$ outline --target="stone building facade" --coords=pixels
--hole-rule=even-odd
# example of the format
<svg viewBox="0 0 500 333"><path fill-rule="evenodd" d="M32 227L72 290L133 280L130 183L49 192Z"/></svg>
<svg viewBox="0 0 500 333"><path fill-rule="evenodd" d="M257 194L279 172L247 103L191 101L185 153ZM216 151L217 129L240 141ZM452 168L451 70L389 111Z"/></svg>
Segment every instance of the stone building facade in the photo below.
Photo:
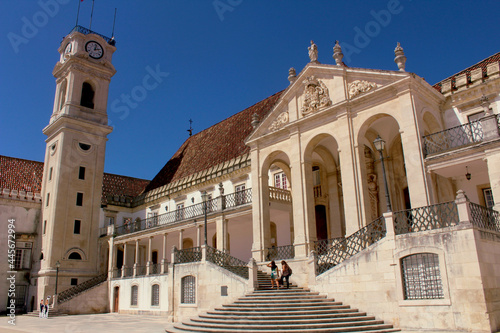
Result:
<svg viewBox="0 0 500 333"><path fill-rule="evenodd" d="M178 321L237 298L255 288L257 270L264 270L268 261L286 259L294 270L293 282L347 302L403 329L413 329L493 332L500 329L499 287L500 283L500 219L495 198L500 198L500 139L499 132L500 54L494 55L432 86L414 73L405 72L405 54L399 43L394 51L398 71L350 68L342 62L342 51L338 43L334 48L335 65L318 63L316 46L310 56L311 61L298 74L291 68L287 88L205 130L190 136L151 181L104 173L106 135L113 130L107 124L107 89L115 70L111 62L115 41L78 26L61 42L60 59L53 72L57 85L53 113L45 130L47 146L44 163L1 156L0 199L2 221L15 220L21 231L16 234L16 270L16 285L26 286L23 307L28 310L50 294L55 308L68 313L111 312L160 315ZM26 248L32 249L25 265L23 259Z"/></svg>

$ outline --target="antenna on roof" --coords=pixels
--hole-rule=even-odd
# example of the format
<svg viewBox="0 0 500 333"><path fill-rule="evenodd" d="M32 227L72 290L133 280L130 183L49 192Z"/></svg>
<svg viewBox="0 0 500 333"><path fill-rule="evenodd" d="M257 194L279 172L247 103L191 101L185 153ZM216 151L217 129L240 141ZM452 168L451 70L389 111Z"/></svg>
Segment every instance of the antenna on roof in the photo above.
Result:
<svg viewBox="0 0 500 333"><path fill-rule="evenodd" d="M114 38L115 23L116 19L117 8L115 8L114 18L112 32L112 38Z"/></svg>
<svg viewBox="0 0 500 333"><path fill-rule="evenodd" d="M192 123L193 123L192 119L189 119L190 127L187 131L189 132L189 136L192 136L192 130L193 132Z"/></svg>
<svg viewBox="0 0 500 333"><path fill-rule="evenodd" d="M78 26L79 13L80 9L80 5L82 1L78 1L78 6L77 15L76 22L75 26Z"/></svg>
<svg viewBox="0 0 500 333"><path fill-rule="evenodd" d="M92 6L90 19L89 30L91 30L92 21L94 6L94 0L92 0Z"/></svg>

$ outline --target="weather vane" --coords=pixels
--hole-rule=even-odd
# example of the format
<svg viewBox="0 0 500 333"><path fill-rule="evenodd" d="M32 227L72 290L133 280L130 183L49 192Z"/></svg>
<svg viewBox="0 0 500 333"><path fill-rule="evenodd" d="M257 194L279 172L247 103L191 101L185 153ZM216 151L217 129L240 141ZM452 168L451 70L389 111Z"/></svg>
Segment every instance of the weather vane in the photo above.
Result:
<svg viewBox="0 0 500 333"><path fill-rule="evenodd" d="M190 127L187 131L189 132L189 136L192 136L192 130L193 132L192 123L193 123L192 119L189 119Z"/></svg>

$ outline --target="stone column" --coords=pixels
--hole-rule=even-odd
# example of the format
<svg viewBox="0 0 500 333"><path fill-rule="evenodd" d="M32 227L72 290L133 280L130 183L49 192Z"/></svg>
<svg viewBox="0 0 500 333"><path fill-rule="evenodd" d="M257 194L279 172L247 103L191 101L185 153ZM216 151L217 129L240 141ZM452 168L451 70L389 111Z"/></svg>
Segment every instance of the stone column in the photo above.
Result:
<svg viewBox="0 0 500 333"><path fill-rule="evenodd" d="M149 236L148 241L148 259L147 263L146 274L149 275L152 273L152 267L151 269L152 263L152 249L151 251L152 246L152 242L153 236Z"/></svg>
<svg viewBox="0 0 500 333"><path fill-rule="evenodd" d="M500 211L500 167L499 169L500 163L500 149L496 148L498 149L486 150L485 152L487 164L489 180L492 192L493 197L495 204L493 208L497 211Z"/></svg>
<svg viewBox="0 0 500 333"><path fill-rule="evenodd" d="M178 249L181 250L183 249L183 235L184 229L181 229L179 232L179 240Z"/></svg>
<svg viewBox="0 0 500 333"><path fill-rule="evenodd" d="M122 278L125 277L126 266L127 258L127 244L126 242L123 244L124 248L123 260L122 271Z"/></svg>
<svg viewBox="0 0 500 333"><path fill-rule="evenodd" d="M259 154L258 148L252 147L250 152L252 164L254 167L251 168L252 194L252 234L253 238L252 249L252 257L258 262L264 261L264 256L263 252L264 248L263 229L264 220L263 211L265 204L269 205L267 200L263 203L263 182L261 172L262 167Z"/></svg>
<svg viewBox="0 0 500 333"><path fill-rule="evenodd" d="M258 289L258 269L257 264L254 258L250 258L248 265L249 272L248 287L248 292L253 292L257 287Z"/></svg>
<svg viewBox="0 0 500 333"><path fill-rule="evenodd" d="M383 213L384 220L386 228L386 237L387 239L396 237L395 236L395 233L394 216L393 212L385 212L387 213Z"/></svg>
<svg viewBox="0 0 500 333"><path fill-rule="evenodd" d="M110 237L108 241L109 252L108 257L108 282L109 280L110 282L113 277L113 273L116 267L116 263L115 259L116 255L116 252L114 244L114 237Z"/></svg>
<svg viewBox="0 0 500 333"><path fill-rule="evenodd" d="M290 140L291 146L296 147L290 154L290 163L291 181L292 187L291 191L293 208L294 234L295 258L306 258L308 253L309 244L311 237L315 238L314 230L315 226L314 219L314 197L312 191L313 187L312 182L312 176L307 178L307 175L312 173L312 163L302 161L302 153L299 149L300 145L300 141L299 132L291 133Z"/></svg>
<svg viewBox="0 0 500 333"><path fill-rule="evenodd" d="M164 233L163 237L163 241L162 258L162 269L161 273L163 274L167 273L168 269L167 270L168 261L166 257L167 250L167 239L168 233Z"/></svg>
<svg viewBox="0 0 500 333"><path fill-rule="evenodd" d="M135 259L133 271L133 276L137 276L137 272L139 255L139 239L136 239L135 242Z"/></svg>
<svg viewBox="0 0 500 333"><path fill-rule="evenodd" d="M216 248L221 251L223 251L227 250L227 220L223 217L225 216L220 216L216 218L216 227L217 241Z"/></svg>
<svg viewBox="0 0 500 333"><path fill-rule="evenodd" d="M203 225L201 224L197 226L197 247L200 247L202 244L202 231Z"/></svg>

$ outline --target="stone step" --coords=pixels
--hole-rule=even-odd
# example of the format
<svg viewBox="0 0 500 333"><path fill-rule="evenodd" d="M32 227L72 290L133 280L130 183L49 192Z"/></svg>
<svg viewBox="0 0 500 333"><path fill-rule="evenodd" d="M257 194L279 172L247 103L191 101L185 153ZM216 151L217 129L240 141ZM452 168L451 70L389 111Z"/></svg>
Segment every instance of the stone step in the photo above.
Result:
<svg viewBox="0 0 500 333"><path fill-rule="evenodd" d="M66 316L67 314L59 312L60 311L49 311L49 316L48 314L49 319L51 317ZM29 312L25 314L24 315L24 316L33 317L39 317L39 315L40 311L38 310L36 311Z"/></svg>
<svg viewBox="0 0 500 333"><path fill-rule="evenodd" d="M353 333L357 332L364 333L381 333L400 332L400 329L388 328L362 328L362 330L354 328L344 329L346 328L339 328L335 329L291 329L269 330L272 333L276 332L285 333ZM166 329L166 333L184 333L188 332L195 333L234 333L237 332L233 329L219 329L221 328L213 329L208 328L198 329L183 327L172 326ZM268 331L259 330L242 330L238 332L253 333L262 333Z"/></svg>
<svg viewBox="0 0 500 333"><path fill-rule="evenodd" d="M351 323L361 321L367 322L370 321L375 321L375 316L351 316L343 317L311 318L300 318L291 316L286 319L272 319L268 318L262 319L252 318L250 321L249 318L244 319L240 318L232 319L228 317L215 318L210 316L205 316L204 315L191 319L192 322L199 322L217 324L228 324L251 325L274 325L278 327L285 325L287 326L329 323Z"/></svg>
<svg viewBox="0 0 500 333"><path fill-rule="evenodd" d="M279 311L267 311L263 312L255 311L247 311L235 309L224 309L220 308L213 311L206 312L209 314L218 314L232 316L244 316L249 317L253 316L262 318L263 317L268 317L277 316L281 317L288 316L311 316L334 315L346 315L356 313L360 313L358 309L353 309L345 305L345 308L331 309L321 309L323 310L315 309L305 309L302 311L299 310L293 311L286 309ZM298 314L293 312L300 312Z"/></svg>
<svg viewBox="0 0 500 333"><path fill-rule="evenodd" d="M225 305L223 305L223 308L217 308L217 310L221 309L224 311L230 310L237 311L241 311L262 312L273 312L277 313L288 312L303 312L313 310L319 311L320 310L327 310L332 311L342 309L350 309L349 305L329 305L317 306L319 305L313 306L300 306L292 307L282 306L278 307L274 306L264 307L265 306L257 307L252 307Z"/></svg>
<svg viewBox="0 0 500 333"><path fill-rule="evenodd" d="M302 332L312 329L326 329L335 332L335 329L341 329L336 332L356 332L377 329L392 329L392 325L384 324L383 321L361 321L338 323L315 323L307 324L303 323L293 324L289 324L283 327L279 327L275 324L267 325L229 324L214 324L189 320L188 322L183 322L182 326L175 326L176 328L185 327L189 330L193 330L197 332L203 332L207 329L214 329L219 330L219 332L237 331L246 332L250 330L263 332L268 331L276 331L280 328L280 332L287 332L293 330L302 330Z"/></svg>
<svg viewBox="0 0 500 333"><path fill-rule="evenodd" d="M276 313L269 313L265 315L248 312L244 313L239 313L211 311L208 312L199 316L201 318L205 318L222 319L226 318L230 320L244 320L248 319L255 320L263 320L284 321L298 319L296 320L307 319L327 319L342 318L350 316L351 317L356 317L367 316L366 312L359 312L355 310L335 313L328 311L323 312L325 313L310 313L290 314L286 313L277 315Z"/></svg>
<svg viewBox="0 0 500 333"><path fill-rule="evenodd" d="M314 302L307 301L303 302L298 302L294 303L286 302L275 303L271 304L261 303L256 304L252 303L234 303L226 305L223 305L223 307L232 308L263 308L267 309L272 308L300 308L317 307L321 308L326 307L330 307L343 306L342 302L334 302L330 301L320 302Z"/></svg>

